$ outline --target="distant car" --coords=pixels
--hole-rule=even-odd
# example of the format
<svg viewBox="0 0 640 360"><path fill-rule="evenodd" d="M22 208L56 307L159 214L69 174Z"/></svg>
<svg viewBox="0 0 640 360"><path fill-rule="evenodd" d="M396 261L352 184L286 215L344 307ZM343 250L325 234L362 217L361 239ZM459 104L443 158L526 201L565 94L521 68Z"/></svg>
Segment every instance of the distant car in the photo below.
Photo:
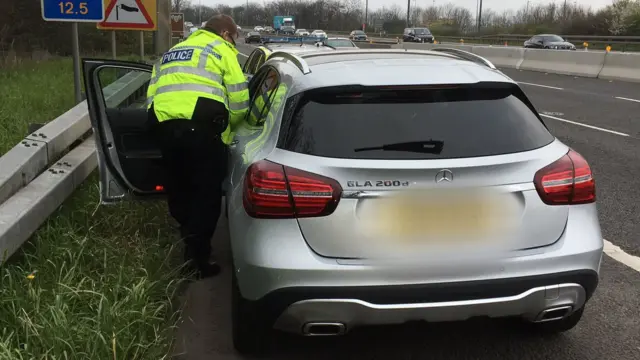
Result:
<svg viewBox="0 0 640 360"><path fill-rule="evenodd" d="M343 38L336 37L332 38L328 38L322 42L326 46L328 46L337 49L339 48L344 49L354 49L358 48L355 43L348 39L349 38Z"/></svg>
<svg viewBox="0 0 640 360"><path fill-rule="evenodd" d="M254 26L254 31L259 32L265 31L263 30L265 29L261 26L256 26L255 28Z"/></svg>
<svg viewBox="0 0 640 360"><path fill-rule="evenodd" d="M557 35L549 34L543 34L539 35L536 35L529 39L524 42L524 48L544 49L565 50L576 50L576 46L572 43L568 42L561 37Z"/></svg>
<svg viewBox="0 0 640 360"><path fill-rule="evenodd" d="M294 35L299 36L309 36L309 32L305 29L297 29L294 34Z"/></svg>
<svg viewBox="0 0 640 360"><path fill-rule="evenodd" d="M368 39L366 34L364 31L360 30L355 30L351 32L349 36L349 39L354 40L366 41Z"/></svg>
<svg viewBox="0 0 640 360"><path fill-rule="evenodd" d="M250 32L249 32L245 38L245 42L246 44L255 43L260 43L262 40L260 32L254 31Z"/></svg>
<svg viewBox="0 0 640 360"><path fill-rule="evenodd" d="M264 32L270 34L275 33L275 29L274 28L270 26L266 26L263 31Z"/></svg>
<svg viewBox="0 0 640 360"><path fill-rule="evenodd" d="M327 34L322 30L315 30L309 35L320 39L322 39L327 38Z"/></svg>
<svg viewBox="0 0 640 360"><path fill-rule="evenodd" d="M434 43L434 38L432 34L428 28L424 27L418 27L416 28L405 28L403 35L403 42L411 42L430 43Z"/></svg>

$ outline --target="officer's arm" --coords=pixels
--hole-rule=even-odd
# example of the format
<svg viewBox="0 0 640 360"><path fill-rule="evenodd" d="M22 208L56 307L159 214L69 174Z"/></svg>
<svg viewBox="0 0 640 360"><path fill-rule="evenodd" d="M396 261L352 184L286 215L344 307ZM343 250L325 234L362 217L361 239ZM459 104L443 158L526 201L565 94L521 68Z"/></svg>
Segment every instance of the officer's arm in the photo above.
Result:
<svg viewBox="0 0 640 360"><path fill-rule="evenodd" d="M223 60L226 64L223 79L224 85L227 91L229 102L230 115L229 120L231 131L234 132L237 127L244 119L249 107L249 93L245 76L243 73L239 63L235 57L224 57Z"/></svg>
<svg viewBox="0 0 640 360"><path fill-rule="evenodd" d="M161 63L157 62L158 63L154 64L151 76L149 85L147 91L147 96L146 104L148 110L150 107L156 92L157 72Z"/></svg>

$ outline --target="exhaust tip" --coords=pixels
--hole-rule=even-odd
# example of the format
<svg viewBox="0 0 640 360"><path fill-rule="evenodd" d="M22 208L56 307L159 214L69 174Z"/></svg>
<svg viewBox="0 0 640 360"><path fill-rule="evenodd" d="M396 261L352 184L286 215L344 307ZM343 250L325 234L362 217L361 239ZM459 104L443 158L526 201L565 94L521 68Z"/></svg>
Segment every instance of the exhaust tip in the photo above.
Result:
<svg viewBox="0 0 640 360"><path fill-rule="evenodd" d="M561 306L559 307L555 307L547 309L541 312L538 316L536 322L545 322L549 321L560 320L571 314L573 306Z"/></svg>
<svg viewBox="0 0 640 360"><path fill-rule="evenodd" d="M312 322L304 325L303 330L303 335L308 336L336 336L345 334L346 330L346 326L342 323L326 322Z"/></svg>

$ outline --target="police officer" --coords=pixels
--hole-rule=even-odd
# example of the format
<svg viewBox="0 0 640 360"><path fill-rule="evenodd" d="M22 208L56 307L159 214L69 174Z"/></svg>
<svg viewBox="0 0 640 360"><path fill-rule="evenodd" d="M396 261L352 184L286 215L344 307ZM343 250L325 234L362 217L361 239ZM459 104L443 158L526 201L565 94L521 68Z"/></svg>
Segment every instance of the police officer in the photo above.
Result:
<svg viewBox="0 0 640 360"><path fill-rule="evenodd" d="M208 20L203 28L193 33L189 38L170 49L154 67L147 95L149 120L155 127L166 170L166 183L164 187L167 193L169 210L180 226L181 235L185 243L185 260L189 265L188 269L195 270L200 278L216 275L220 270L219 265L210 260L211 242L221 210L222 184L227 172L227 147L233 139L236 128L248 111L249 96L245 77L238 62L235 41L237 37L237 27L231 16L217 15Z"/></svg>

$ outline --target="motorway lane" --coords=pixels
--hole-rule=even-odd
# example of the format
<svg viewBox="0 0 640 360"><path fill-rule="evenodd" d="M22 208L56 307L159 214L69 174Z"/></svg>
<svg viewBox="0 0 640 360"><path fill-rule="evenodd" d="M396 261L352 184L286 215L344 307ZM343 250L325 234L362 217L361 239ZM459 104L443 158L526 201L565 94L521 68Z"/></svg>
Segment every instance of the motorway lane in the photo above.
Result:
<svg viewBox="0 0 640 360"><path fill-rule="evenodd" d="M308 338L281 336L274 345L274 354L267 359L426 359L536 359L582 360L597 359L634 360L640 357L640 273L605 256L601 270L600 286L588 306L582 321L574 330L557 337L537 338L515 331L504 321L399 326L362 329L342 338ZM639 142L635 139L622 137L549 119L548 124L554 134L588 158L594 168L598 183L599 208L605 236L617 245L633 245L633 234L640 233L635 225L625 227L626 223L637 224L638 210L631 205L635 198L631 179L640 175L638 167L628 167L623 162L631 163L639 158ZM208 359L243 359L233 349L230 333L230 259L226 219L221 218L219 229L213 239L214 249L225 270L218 278L191 283L183 296L184 306L182 323L177 330L176 358L183 360ZM541 109L550 98L557 97L559 93L531 93L525 88L535 105ZM248 54L250 49L239 46L241 52ZM240 56L242 62L247 58Z"/></svg>
<svg viewBox="0 0 640 360"><path fill-rule="evenodd" d="M627 137L563 122L548 118L542 118L556 137L582 154L589 162L592 167L596 181L599 210L603 236L629 253L640 256L640 191L638 187L640 181L640 102L617 99L616 96L628 98L640 98L640 83L611 82L597 79L590 79L509 69L502 69L503 72L517 81L528 83L520 85L539 112L551 114L559 118L630 134ZM559 87L563 90L542 87L538 85Z"/></svg>

